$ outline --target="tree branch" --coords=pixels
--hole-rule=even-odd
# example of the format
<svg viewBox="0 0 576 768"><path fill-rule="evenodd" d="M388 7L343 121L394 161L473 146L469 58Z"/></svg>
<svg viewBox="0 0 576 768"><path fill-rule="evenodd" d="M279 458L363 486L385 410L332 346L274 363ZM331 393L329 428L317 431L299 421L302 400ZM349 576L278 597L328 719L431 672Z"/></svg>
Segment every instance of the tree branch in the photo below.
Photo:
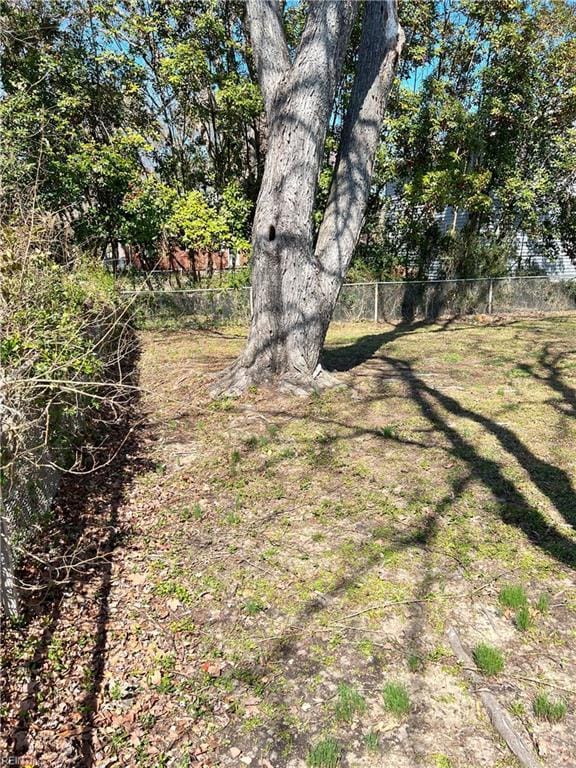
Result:
<svg viewBox="0 0 576 768"><path fill-rule="evenodd" d="M317 239L316 255L322 266L325 285L324 295L330 296L345 274L358 239L370 190L370 183L386 103L395 75L405 37L398 19L397 0L367 0L355 77L349 106L344 122L339 153L324 216Z"/></svg>
<svg viewBox="0 0 576 768"><path fill-rule="evenodd" d="M247 0L247 11L252 49L257 71L258 78L268 118L270 118L275 96L280 81L291 68L291 64L278 1L274 0Z"/></svg>

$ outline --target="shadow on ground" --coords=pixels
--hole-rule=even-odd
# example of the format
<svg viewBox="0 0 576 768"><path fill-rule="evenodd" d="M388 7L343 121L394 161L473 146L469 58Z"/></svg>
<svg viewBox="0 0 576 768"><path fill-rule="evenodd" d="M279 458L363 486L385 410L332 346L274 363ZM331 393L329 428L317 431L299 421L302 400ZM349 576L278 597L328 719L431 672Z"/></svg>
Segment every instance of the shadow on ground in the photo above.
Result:
<svg viewBox="0 0 576 768"><path fill-rule="evenodd" d="M403 383L406 393L429 425L426 434L443 436L443 450L464 463L466 473L451 482L447 493L429 512L428 518L411 535L393 543L392 547L396 552L413 546L423 551L421 574L408 615L405 654L417 663L425 656L421 644L428 618L427 600L435 585L435 577L428 552L432 549L440 522L473 483L479 481L495 500L494 509L504 524L518 528L532 544L564 566L576 568L576 544L570 536L554 525L530 499L519 485L507 476L503 462L484 456L455 424L455 418L474 422L496 439L500 450L523 467L531 481L558 514L560 521L576 530L576 493L572 480L565 470L541 458L508 427L461 403L454 397L425 381L410 360L386 354L386 345L397 338L419 332L434 333L458 331L448 323L432 326L423 321L414 323L402 323L383 333L365 335L352 344L327 349L322 358L328 370L360 374L360 367L371 361L370 371L377 383L377 394L366 395L366 404L387 398L381 383L391 376ZM289 658L296 658L298 639L305 634L311 621L339 595L374 566L375 560L350 566L347 574L328 592L306 604L287 630L270 645L260 664L251 667L245 679L257 682L270 674L276 663L285 664ZM562 378L558 357L546 347L539 361L546 374L539 373L530 367L524 367L532 376L548 386L555 402L560 394L563 416L572 418L576 407L576 393ZM385 440L411 444L425 448L427 444L383 434L363 424L352 425L344 419L318 415L306 418L324 427L330 424L348 429L346 436L333 438L338 440L367 435ZM304 680L318 672L319 667L300 668L297 675ZM279 740L287 725L280 717L275 724L275 737ZM418 734L420 712L411 715L411 730ZM286 412L266 409L268 417L286 416Z"/></svg>
<svg viewBox="0 0 576 768"><path fill-rule="evenodd" d="M59 728L69 720L68 753L65 757L81 768L94 765L93 738L96 704L102 684L107 640L108 608L113 560L117 548L131 533L118 522L118 511L135 476L148 470L150 462L142 458L141 442L144 426L142 420L137 420L137 398L133 398L121 423L116 423L106 435L107 454L113 459L100 469L90 473L64 476L54 503L50 525L39 541L32 542L29 555L22 562L18 576L25 585L22 612L17 626L5 626L6 658L4 704L9 705L16 718L3 729L11 760L34 754L30 728L38 725L57 688L64 687L79 663L84 669L82 690L71 692L65 700L66 711L59 719ZM10 688L12 669L21 666L23 657L27 657L25 687ZM70 644L62 648L53 642L64 631ZM84 626L90 641L88 645L80 644L80 626ZM58 703L65 697L59 690Z"/></svg>
<svg viewBox="0 0 576 768"><path fill-rule="evenodd" d="M572 540L553 528L536 507L528 502L521 490L505 476L498 462L481 456L471 443L448 421L450 416L462 417L477 423L496 438L502 450L517 460L527 471L533 484L544 494L565 522L576 530L576 492L571 479L565 471L551 463L541 459L507 427L469 408L464 407L453 397L432 386L421 378L410 361L384 354L375 355L383 346L398 337L417 332L428 324L421 322L414 324L400 324L391 331L362 337L357 342L346 347L329 350L326 354L326 361L331 369L343 372L352 370L376 356L383 369L380 376L392 371L404 382L407 392L433 430L441 432L448 439L453 454L467 463L471 476L479 479L498 501L502 521L520 528L533 543L566 565L576 567L576 546ZM544 377L529 366L518 366L562 396L565 414L576 409L576 391L563 381L558 365L559 357L552 354L547 346L540 358L540 363L547 373ZM428 332L442 331L444 327L433 327Z"/></svg>

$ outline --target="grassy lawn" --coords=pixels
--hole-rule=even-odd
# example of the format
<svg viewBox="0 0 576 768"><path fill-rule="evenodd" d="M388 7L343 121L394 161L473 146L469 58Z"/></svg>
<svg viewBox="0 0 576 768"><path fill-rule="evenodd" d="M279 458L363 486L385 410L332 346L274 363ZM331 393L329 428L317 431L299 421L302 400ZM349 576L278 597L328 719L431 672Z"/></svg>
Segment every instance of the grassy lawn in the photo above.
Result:
<svg viewBox="0 0 576 768"><path fill-rule="evenodd" d="M205 393L209 376L232 360L243 344L243 330L150 332L142 335L141 380L146 417L148 470L136 473L118 511L131 530L113 558L105 648L91 746L103 764L112 755L121 766L205 765L282 767L385 766L392 768L500 768L517 765L493 729L445 640L447 627L454 627L491 689L548 766L570 768L576 751L576 450L576 317L553 317L401 327L366 325L332 327L324 362L348 385L305 400L258 391L237 400L210 401Z"/></svg>

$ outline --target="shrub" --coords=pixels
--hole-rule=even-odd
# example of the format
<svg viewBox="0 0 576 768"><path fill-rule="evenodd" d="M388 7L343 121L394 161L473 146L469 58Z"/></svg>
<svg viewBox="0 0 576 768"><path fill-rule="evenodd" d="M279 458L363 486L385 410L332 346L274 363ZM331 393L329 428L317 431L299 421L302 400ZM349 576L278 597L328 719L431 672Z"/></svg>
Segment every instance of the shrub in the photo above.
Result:
<svg viewBox="0 0 576 768"><path fill-rule="evenodd" d="M118 420L128 404L132 388L119 381L128 370L124 363L133 341L127 323L127 312L117 305L113 278L93 259L72 256L58 239L52 219L37 211L28 221L11 220L1 227L0 267L3 277L0 298L0 321L3 331L0 347L1 372L5 414L2 423L2 484L11 546L24 544L37 524L44 521L60 468L69 468L74 461L75 450L97 423ZM3 600L10 600L9 612L13 613L15 602L3 593ZM94 454L93 462L96 466L100 461Z"/></svg>
<svg viewBox="0 0 576 768"><path fill-rule="evenodd" d="M14 264L9 253L3 252L0 256L5 277L2 289L2 315L3 337L0 343L0 355L7 400L12 418L3 424L3 436L8 455L12 455L19 443L25 442L23 435L39 426L44 430L43 441L46 446L58 449L74 446L74 429L70 427L70 419L77 419L88 408L101 409L107 394L103 385L115 382L119 373L118 365L127 351L130 340L126 332L126 321L116 307L113 279L100 265L90 260L79 260L72 268L56 264L41 252L31 252L23 265Z"/></svg>

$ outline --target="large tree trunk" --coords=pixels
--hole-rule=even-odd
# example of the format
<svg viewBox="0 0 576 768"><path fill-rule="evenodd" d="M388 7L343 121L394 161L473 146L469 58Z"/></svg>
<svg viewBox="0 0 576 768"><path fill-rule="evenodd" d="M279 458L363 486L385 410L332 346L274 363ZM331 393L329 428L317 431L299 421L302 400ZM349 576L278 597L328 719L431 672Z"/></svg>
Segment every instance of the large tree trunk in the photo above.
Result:
<svg viewBox="0 0 576 768"><path fill-rule="evenodd" d="M311 0L308 20L294 62L290 62L276 0L248 0L251 37L269 125L268 152L252 232L252 260L253 313L248 340L244 352L213 388L214 393L238 394L250 386L277 380L282 387L296 391L309 391L325 385L329 377L319 367L320 354L332 313L361 228L386 99L392 83L403 39L396 12L396 0L367 0L356 75L329 198L315 248L312 215L326 132L344 57L358 5L354 0Z"/></svg>

